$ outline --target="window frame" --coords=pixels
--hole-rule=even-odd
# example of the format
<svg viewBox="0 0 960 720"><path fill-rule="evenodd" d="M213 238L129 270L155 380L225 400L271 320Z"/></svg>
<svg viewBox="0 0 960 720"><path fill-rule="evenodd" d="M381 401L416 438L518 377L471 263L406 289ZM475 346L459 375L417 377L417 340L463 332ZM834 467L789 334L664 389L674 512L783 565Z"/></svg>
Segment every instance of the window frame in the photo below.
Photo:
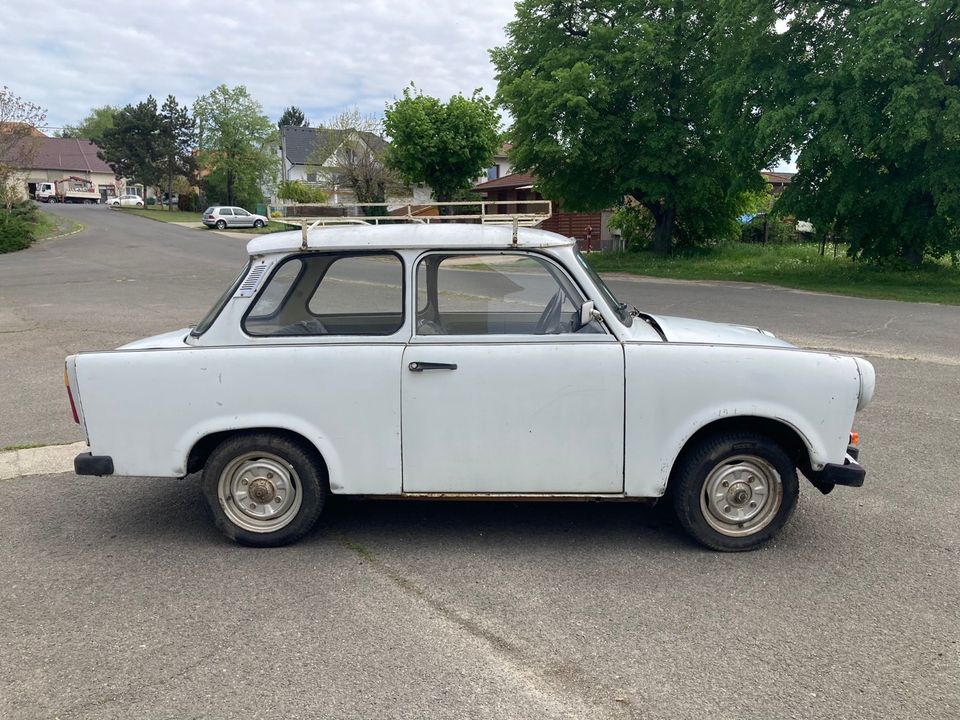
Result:
<svg viewBox="0 0 960 720"><path fill-rule="evenodd" d="M411 302L414 307L414 320L411 330L411 343L441 344L475 344L479 342L498 344L521 342L525 343L562 342L620 342L604 320L599 321L599 325L603 332L580 334L576 332L553 334L498 334L424 335L417 332L416 316L419 312L418 302L418 277L420 264L432 255L442 255L446 257L463 256L494 256L515 255L534 258L550 265L555 271L560 273L582 298L581 303L593 299L583 286L567 269L563 264L547 253L522 248L505 250L464 249L450 250L437 248L427 250L417 255L411 266ZM563 285L545 268L545 272L553 278L559 285Z"/></svg>
<svg viewBox="0 0 960 720"><path fill-rule="evenodd" d="M259 341L268 340L276 338L297 339L303 342L315 342L319 339L382 338L391 338L404 331L407 323L407 267L404 257L397 251L386 249L348 250L294 253L284 257L271 268L268 278L262 283L241 317L239 324L240 331L245 337ZM349 257L382 256L391 255L400 261L401 291L401 316L399 326L390 333L317 334L313 335L272 333L268 334L253 334L247 330L246 323L252 311L280 268L293 259L301 259L302 266L295 281L289 287L283 299L270 316L261 316L270 319L276 317L306 270L308 262L307 258L319 256L338 256L331 261L309 293L311 299L326 277L331 267L340 259ZM312 316L317 317L309 309L309 299L304 309Z"/></svg>
<svg viewBox="0 0 960 720"><path fill-rule="evenodd" d="M209 331L217 321L224 310L236 293L244 280L250 272L253 263L252 259L248 258L243 270L239 274L236 279L207 312L191 329L190 336L194 338L199 338Z"/></svg>

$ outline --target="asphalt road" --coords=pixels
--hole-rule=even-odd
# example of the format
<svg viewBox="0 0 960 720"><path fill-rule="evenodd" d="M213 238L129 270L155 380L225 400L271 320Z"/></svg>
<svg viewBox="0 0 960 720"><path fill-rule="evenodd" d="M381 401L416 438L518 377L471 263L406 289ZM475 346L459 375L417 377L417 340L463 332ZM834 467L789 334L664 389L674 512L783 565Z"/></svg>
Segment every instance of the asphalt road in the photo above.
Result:
<svg viewBox="0 0 960 720"><path fill-rule="evenodd" d="M867 353L879 371L878 397L858 421L869 476L863 489L840 488L826 498L804 483L798 512L774 544L759 552L734 556L709 553L688 542L666 513L632 505L335 501L316 532L297 546L267 551L238 548L221 539L208 521L194 477L180 481L42 476L0 482L0 608L0 718L381 718L960 718L960 505L954 448L960 432L960 308L850 299L739 285L613 280L615 293L648 311L757 324L805 344ZM59 381L64 354L114 345L197 320L243 262L243 241L80 206L55 208L84 222L88 231L0 259L0 444L78 440Z"/></svg>

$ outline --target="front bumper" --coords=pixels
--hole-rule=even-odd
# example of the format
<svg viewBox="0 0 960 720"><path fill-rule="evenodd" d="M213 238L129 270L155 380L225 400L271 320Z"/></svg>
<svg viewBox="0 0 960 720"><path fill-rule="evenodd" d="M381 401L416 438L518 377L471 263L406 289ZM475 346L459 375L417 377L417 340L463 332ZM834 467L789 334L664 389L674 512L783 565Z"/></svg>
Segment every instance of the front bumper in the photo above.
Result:
<svg viewBox="0 0 960 720"><path fill-rule="evenodd" d="M77 455L74 461L75 472L77 475L100 476L112 475L114 472L114 464L111 456L95 456L88 452Z"/></svg>
<svg viewBox="0 0 960 720"><path fill-rule="evenodd" d="M814 486L818 488L823 494L827 494L833 490L836 485L842 485L854 487L861 487L864 483L866 471L858 462L859 454L859 447L849 445L843 464L828 463L820 471L813 471L808 474L808 478Z"/></svg>

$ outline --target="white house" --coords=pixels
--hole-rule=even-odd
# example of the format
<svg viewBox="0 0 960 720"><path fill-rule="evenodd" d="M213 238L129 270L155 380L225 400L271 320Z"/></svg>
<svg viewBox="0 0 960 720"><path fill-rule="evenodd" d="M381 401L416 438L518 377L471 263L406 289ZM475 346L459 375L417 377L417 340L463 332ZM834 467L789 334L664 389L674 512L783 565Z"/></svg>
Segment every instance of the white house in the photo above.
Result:
<svg viewBox="0 0 960 720"><path fill-rule="evenodd" d="M379 157L389 144L386 140L376 134L363 131L291 126L282 126L280 132L281 180L286 181L299 181L318 187L328 194L328 204L349 204L356 203L356 196L345 180L344 169L354 153L367 152ZM396 182L387 187L387 203L400 206L409 203L427 203L430 199L430 189L423 186L409 187Z"/></svg>

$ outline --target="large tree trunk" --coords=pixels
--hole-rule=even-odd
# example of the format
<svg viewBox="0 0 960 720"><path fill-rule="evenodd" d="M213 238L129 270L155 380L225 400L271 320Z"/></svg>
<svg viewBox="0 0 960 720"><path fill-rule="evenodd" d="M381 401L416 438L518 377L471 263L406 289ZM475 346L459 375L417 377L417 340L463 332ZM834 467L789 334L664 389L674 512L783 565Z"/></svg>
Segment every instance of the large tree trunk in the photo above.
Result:
<svg viewBox="0 0 960 720"><path fill-rule="evenodd" d="M919 267L922 263L924 255L924 244L923 240L914 239L908 242L903 252L903 258L905 262L914 267Z"/></svg>
<svg viewBox="0 0 960 720"><path fill-rule="evenodd" d="M452 201L452 193L446 192L434 192L435 200L439 203ZM447 206L441 206L438 213L442 216L451 215L455 214L454 208Z"/></svg>
<svg viewBox="0 0 960 720"><path fill-rule="evenodd" d="M672 244L676 213L674 207L664 207L661 203L653 204L646 206L653 216L655 221L654 236L654 252L660 255L668 255L672 250Z"/></svg>
<svg viewBox="0 0 960 720"><path fill-rule="evenodd" d="M168 168L167 181L167 211L173 211L172 200L172 191L173 175L173 171L172 167Z"/></svg>

